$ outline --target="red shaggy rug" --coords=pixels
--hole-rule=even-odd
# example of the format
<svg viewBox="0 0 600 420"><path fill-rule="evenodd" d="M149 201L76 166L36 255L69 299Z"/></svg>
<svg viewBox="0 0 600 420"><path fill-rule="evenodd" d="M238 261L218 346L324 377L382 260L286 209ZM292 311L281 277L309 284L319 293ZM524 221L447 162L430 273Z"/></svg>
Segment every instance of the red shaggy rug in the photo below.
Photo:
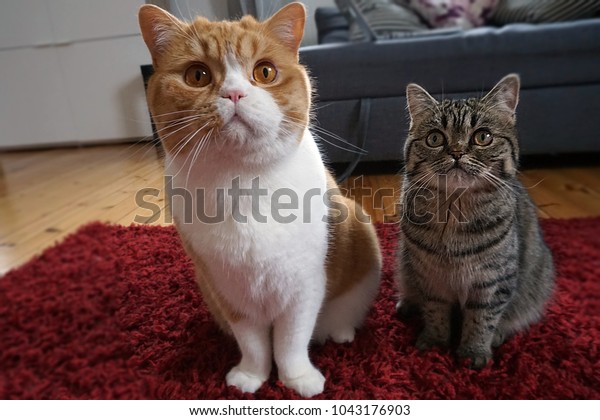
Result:
<svg viewBox="0 0 600 420"><path fill-rule="evenodd" d="M240 398L293 399L298 397L276 380L276 374L253 396L225 386L225 374L240 358L235 342L221 333L211 319L197 292L191 265L184 254L174 229L148 226L122 227L95 223L85 227L19 269L10 272L0 279L0 399L236 399ZM494 362L478 373L460 364L449 352L440 351L418 352L414 347L419 321L400 321L394 314L394 293L391 285L396 231L394 225L378 226L385 259L383 285L374 309L352 345L329 344L311 347L311 358L327 377L325 392L315 398L334 399L573 399L600 399L600 218L543 222L544 233L555 257L558 273L557 291L544 321L506 342L496 351Z"/></svg>

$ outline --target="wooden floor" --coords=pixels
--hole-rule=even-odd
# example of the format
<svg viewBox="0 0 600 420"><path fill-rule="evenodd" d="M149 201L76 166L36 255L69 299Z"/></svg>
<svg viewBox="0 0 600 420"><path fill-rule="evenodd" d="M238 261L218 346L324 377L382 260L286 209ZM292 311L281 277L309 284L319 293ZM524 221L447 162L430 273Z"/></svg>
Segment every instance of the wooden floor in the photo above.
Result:
<svg viewBox="0 0 600 420"><path fill-rule="evenodd" d="M18 266L87 222L99 220L126 225L134 223L168 224L168 215L164 210L164 190L161 159L155 147L143 144L0 153L0 275L12 268ZM522 173L522 180L538 205L541 217L568 218L575 217L600 216L600 164L595 166L527 170ZM376 221L393 220L399 184L397 176L385 174L351 178L343 185L354 194L363 196L363 205ZM145 203L141 208L138 201L142 194ZM155 209L147 209L153 204Z"/></svg>

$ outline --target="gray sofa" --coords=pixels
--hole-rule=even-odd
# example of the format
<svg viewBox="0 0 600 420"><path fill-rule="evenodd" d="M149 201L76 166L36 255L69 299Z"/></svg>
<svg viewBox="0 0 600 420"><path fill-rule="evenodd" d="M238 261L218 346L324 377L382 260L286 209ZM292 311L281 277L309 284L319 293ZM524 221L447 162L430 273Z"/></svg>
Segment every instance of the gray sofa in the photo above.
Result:
<svg viewBox="0 0 600 420"><path fill-rule="evenodd" d="M335 138L338 136L369 151L360 160L373 162L401 160L404 141L408 128L405 95L405 88L409 82L419 83L437 97L459 97L478 96L490 89L502 76L512 72L520 73L522 86L518 115L518 127L523 155L593 152L600 152L600 131L597 124L600 120L600 18L567 22L539 24L512 24L501 27L484 27L442 35L410 36L400 39L355 43L348 42L343 18L336 9L318 9L317 20L321 44L301 49L301 60L308 68L316 84L315 120L322 133L324 150L331 163L353 162L359 155L344 149L354 149ZM334 134L323 134L323 130Z"/></svg>

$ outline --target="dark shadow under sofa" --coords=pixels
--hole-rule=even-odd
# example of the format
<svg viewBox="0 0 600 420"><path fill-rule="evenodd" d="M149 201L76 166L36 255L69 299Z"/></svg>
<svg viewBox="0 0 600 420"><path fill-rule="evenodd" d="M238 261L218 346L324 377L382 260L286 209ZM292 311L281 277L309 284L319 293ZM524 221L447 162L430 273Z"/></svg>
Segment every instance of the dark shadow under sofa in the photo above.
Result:
<svg viewBox="0 0 600 420"><path fill-rule="evenodd" d="M438 35L416 35L398 39L363 42L344 42L344 30L338 9L317 10L320 38L325 43L301 49L301 62L307 66L316 84L315 123L320 127L352 143L362 145L369 153L360 157L362 162L401 161L404 142L408 129L405 94L407 83L414 82L420 84L438 98L481 96L505 75L516 71L521 76L522 88L517 114L522 155L594 152L600 152L600 18L554 23L528 24L511 24L500 27L484 27ZM328 135L323 135L323 149L331 163L353 162L357 155L344 149L353 149ZM336 143L343 148L334 147L328 143ZM327 44L328 35L334 41ZM323 24L323 13L328 24Z"/></svg>

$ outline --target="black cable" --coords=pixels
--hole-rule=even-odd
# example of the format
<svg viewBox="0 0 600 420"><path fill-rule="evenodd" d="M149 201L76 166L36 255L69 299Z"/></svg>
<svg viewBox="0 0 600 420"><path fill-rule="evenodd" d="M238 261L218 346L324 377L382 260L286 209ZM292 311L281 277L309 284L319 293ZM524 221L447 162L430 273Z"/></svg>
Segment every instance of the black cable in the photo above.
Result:
<svg viewBox="0 0 600 420"><path fill-rule="evenodd" d="M371 105L370 98L361 98L360 101L359 116L356 129L357 146L362 150L364 149L368 132L368 125ZM361 159L362 154L357 152L354 158L345 170L337 179L338 185L351 175Z"/></svg>

